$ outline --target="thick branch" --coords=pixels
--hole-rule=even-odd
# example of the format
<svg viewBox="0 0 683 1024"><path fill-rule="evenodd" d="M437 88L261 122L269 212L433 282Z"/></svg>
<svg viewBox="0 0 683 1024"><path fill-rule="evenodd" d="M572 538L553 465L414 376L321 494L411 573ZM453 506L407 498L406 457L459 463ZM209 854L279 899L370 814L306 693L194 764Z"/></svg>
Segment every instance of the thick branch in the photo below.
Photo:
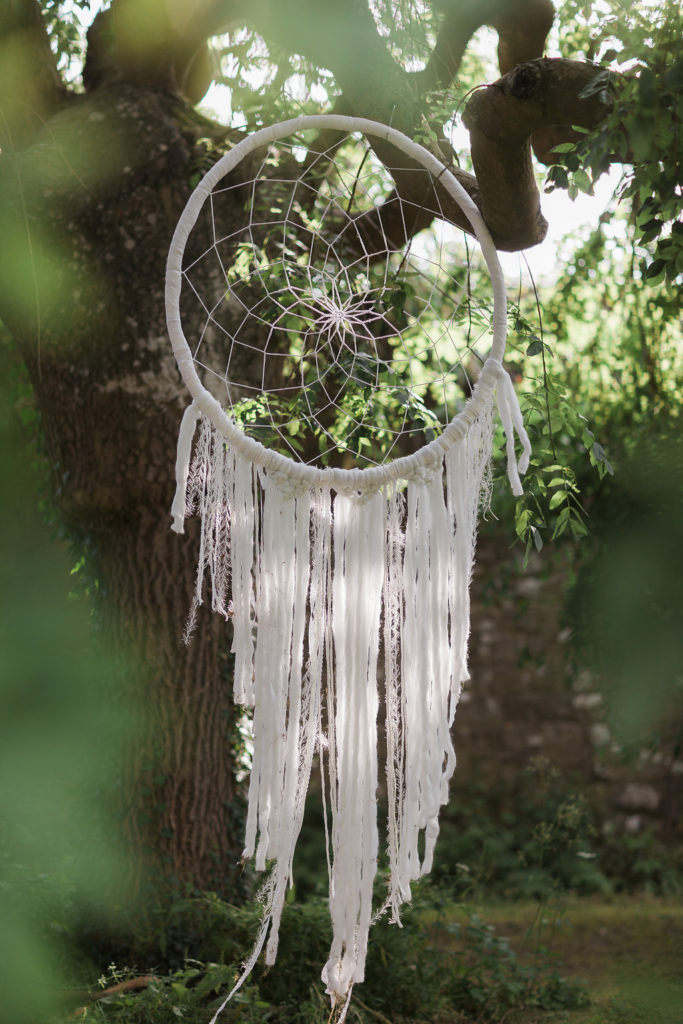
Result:
<svg viewBox="0 0 683 1024"><path fill-rule="evenodd" d="M498 3L487 23L498 32L498 61L501 74L505 74L517 65L543 56L546 39L554 21L554 6L551 0L504 0Z"/></svg>
<svg viewBox="0 0 683 1024"><path fill-rule="evenodd" d="M362 116L377 116L380 104L389 116L392 105L387 106L388 99L397 106L407 98L409 76L393 58L384 39L380 36L366 0L250 0L248 20L268 40L275 42L289 53L300 54L317 65L331 70L339 86L356 113ZM357 107L360 103L364 106L363 114Z"/></svg>
<svg viewBox="0 0 683 1024"><path fill-rule="evenodd" d="M473 162L481 195L481 210L498 247L505 250L514 251L539 243L545 235L545 223L540 210L540 199L531 163L530 140L532 133L547 126L567 124L593 129L604 117L608 110L596 94L581 100L578 95L596 74L594 64L554 59L541 59L518 66L493 84L475 92L467 104L463 119L470 132Z"/></svg>
<svg viewBox="0 0 683 1024"><path fill-rule="evenodd" d="M531 56L540 56L555 13L551 0L469 0L445 3L446 17L429 64L422 74L410 75L393 59L375 26L366 3L356 0L340 5L334 0L306 0L277 4L270 0L256 0L250 10L250 21L290 52L299 52L332 70L342 90L345 106L356 115L387 122L412 135L421 116L426 92L436 85L447 84L454 75L472 33L483 24L493 25L499 32L499 57L503 70ZM397 188L384 206L361 217L358 226L360 235L371 244L374 237L387 236L398 246L426 226L434 216L440 216L469 231L468 220L444 189L425 187L424 171L383 141L372 138L370 143L380 160L390 169ZM521 208L508 212L511 223L490 225L498 246L515 250L537 243L546 233L531 169L528 143L525 139L516 157L512 146L510 162L515 174L521 174ZM479 205L481 184L471 175L456 170L456 177ZM489 182L488 161L483 155L484 176ZM300 17L292 18L295 7Z"/></svg>
<svg viewBox="0 0 683 1024"><path fill-rule="evenodd" d="M472 35L487 22L487 12L490 5L468 2L451 4L447 12L428 63L421 75L421 89L423 93L433 89L446 87L453 81Z"/></svg>
<svg viewBox="0 0 683 1024"><path fill-rule="evenodd" d="M0 149L22 150L29 144L48 119L65 103L68 94L60 78L37 0L5 0L0 7Z"/></svg>
<svg viewBox="0 0 683 1024"><path fill-rule="evenodd" d="M451 0L445 7L445 17L429 62L420 78L423 91L447 86L453 81L471 37L480 27L487 25L495 29L499 36L498 53L501 75L519 63L542 56L546 38L554 19L554 8L551 0L462 0Z"/></svg>
<svg viewBox="0 0 683 1024"><path fill-rule="evenodd" d="M214 76L214 69L206 44L208 38L229 26L233 21L244 21L247 4L242 0L114 0L111 7L98 15L88 33L88 46L83 78L86 89L90 91L103 85L125 82L145 87L179 90L194 103L199 101L207 90Z"/></svg>
<svg viewBox="0 0 683 1024"><path fill-rule="evenodd" d="M380 140L373 140L375 149L394 179L397 188L381 205L359 216L357 223L358 232L370 251L382 249L382 238L389 239L396 248L401 248L420 231L428 227L435 217L441 218L470 233L472 228L465 214L449 193L429 176L424 169L411 162L404 156L402 166L392 166L396 161L396 150ZM479 187L474 176L456 168L451 168L452 173L476 203L480 205Z"/></svg>
<svg viewBox="0 0 683 1024"><path fill-rule="evenodd" d="M497 247L504 251L517 251L540 243L545 236L547 225L540 208L540 198L532 165L530 139L541 131L552 131L556 125L576 125L590 129L601 123L608 109L595 95L579 100L579 94L595 75L596 65L563 60L541 59L518 66L498 81L474 93L465 109L464 120L470 132L472 157L477 178L455 169L454 174L481 210ZM470 230L468 221L460 209L442 188L425 188L424 173L419 171L405 158L397 163L395 151L378 142L377 153L390 170L396 184L396 192L414 211L414 219L406 221L393 194L382 207L363 216L358 231L370 242L383 231L398 246L427 224L433 216L440 216L465 230Z"/></svg>

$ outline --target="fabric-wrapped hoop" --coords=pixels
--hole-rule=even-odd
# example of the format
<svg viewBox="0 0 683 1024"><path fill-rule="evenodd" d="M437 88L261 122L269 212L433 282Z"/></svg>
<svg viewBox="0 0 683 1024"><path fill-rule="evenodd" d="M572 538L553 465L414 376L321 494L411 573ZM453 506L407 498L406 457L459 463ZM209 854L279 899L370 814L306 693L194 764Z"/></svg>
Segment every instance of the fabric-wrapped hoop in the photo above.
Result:
<svg viewBox="0 0 683 1024"><path fill-rule="evenodd" d="M514 428L518 429L525 451L518 469L523 473L528 461L528 442L524 433L519 431L521 420L502 362L506 340L507 302L503 274L493 241L478 208L462 186L441 161L424 147L390 126L370 120L340 115L323 114L300 117L262 128L241 141L206 173L193 192L177 225L169 250L166 279L166 309L168 329L179 370L192 397L196 413L203 413L239 454L259 466L288 479L296 490L325 486L338 491L375 492L388 483L412 478L440 461L449 446L464 435L483 401L498 384L501 392L498 402L508 441L508 470L513 492L520 495L521 486L514 458ZM348 133L361 133L383 139L419 163L440 181L445 189L464 211L480 244L493 286L493 335L490 355L483 367L470 399L464 409L453 417L444 432L414 454L397 458L382 465L359 469L321 468L296 462L245 434L203 385L196 371L191 351L182 329L179 306L183 278L182 265L186 242L204 203L214 187L249 154L259 148L303 130L336 130Z"/></svg>

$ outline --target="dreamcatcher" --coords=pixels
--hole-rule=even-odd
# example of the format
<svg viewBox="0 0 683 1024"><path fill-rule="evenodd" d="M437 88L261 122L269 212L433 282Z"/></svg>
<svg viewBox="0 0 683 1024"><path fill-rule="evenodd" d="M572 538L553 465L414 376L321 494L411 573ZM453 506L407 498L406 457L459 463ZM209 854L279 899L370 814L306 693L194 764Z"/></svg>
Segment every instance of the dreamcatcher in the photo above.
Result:
<svg viewBox="0 0 683 1024"><path fill-rule="evenodd" d="M205 175L187 203L172 240L167 269L167 318L174 354L192 399L180 427L172 528L181 533L186 510L199 512L203 524L194 604L201 603L208 576L212 607L233 622L234 700L253 710L253 752L244 856L270 872L262 893L264 912L260 934L239 985L266 946L266 964L276 959L279 927L314 756L318 754L330 802L329 902L334 939L322 976L334 1004L345 1013L352 986L363 979L379 846L377 814L379 689L382 684L386 739L388 889L384 906L396 922L413 880L430 870L441 807L456 763L450 731L467 665L470 583L478 506L486 483L496 400L506 437L509 480L518 495L530 448L511 381L502 366L507 316L504 284L496 252L477 208L445 166L425 149L389 126L350 117L320 114L264 128L239 143ZM442 265L445 232L414 237L418 225L448 220L444 206L454 201L464 210L480 243L493 285L493 305L475 308L466 283ZM369 138L410 158L422 178L416 202L397 197L390 176L364 144ZM474 359L473 324L491 347L472 389L466 359ZM201 334L186 341L182 323L201 321ZM515 429L524 451L515 462ZM193 458L191 451L198 420L201 427Z"/></svg>

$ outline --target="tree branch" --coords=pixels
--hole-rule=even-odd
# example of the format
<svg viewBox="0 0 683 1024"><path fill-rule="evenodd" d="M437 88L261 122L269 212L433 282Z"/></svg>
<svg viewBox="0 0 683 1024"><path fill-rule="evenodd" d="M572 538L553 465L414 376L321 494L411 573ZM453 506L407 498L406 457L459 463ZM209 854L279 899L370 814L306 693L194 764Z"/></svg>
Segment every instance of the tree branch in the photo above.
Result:
<svg viewBox="0 0 683 1024"><path fill-rule="evenodd" d="M396 188L381 205L359 216L356 225L359 234L371 252L373 247L381 249L383 236L397 248L401 248L420 231L426 228L435 217L441 218L466 231L471 232L471 226L464 212L445 189L428 176L423 168L404 157L402 166L395 166L397 151L381 140L373 140L375 150L394 180ZM457 168L450 167L451 172L479 206L480 198L478 183L474 176Z"/></svg>
<svg viewBox="0 0 683 1024"><path fill-rule="evenodd" d="M100 13L89 30L87 54L83 75L84 84L88 91L122 81L144 87L163 88L181 91L193 103L199 102L213 80L214 70L206 44L207 39L228 27L231 23L244 21L248 7L246 0L114 0L110 8Z"/></svg>
<svg viewBox="0 0 683 1024"><path fill-rule="evenodd" d="M470 133L473 163L481 195L480 209L499 249L515 251L540 243L545 235L546 223L540 211L540 199L531 163L530 138L535 131L557 124L572 124L592 129L605 117L608 109L596 95L581 100L578 95L596 74L596 66L589 63L544 58L519 65L496 82L475 92L466 106L463 119Z"/></svg>
<svg viewBox="0 0 683 1024"><path fill-rule="evenodd" d="M540 243L545 236L547 225L540 208L540 198L532 165L530 140L541 131L551 130L554 125L575 125L591 129L602 121L608 110L596 94L581 100L578 96L595 75L596 65L557 59L541 59L517 66L496 82L475 92L466 106L463 119L470 132L472 157L476 178L456 169L453 173L480 208L498 250L518 251ZM424 176L405 158L396 166L395 151L379 142L375 148L396 182L396 191L382 206L360 217L358 227L359 234L371 243L383 232L397 245L402 245L417 231L427 226L432 217L439 216L470 232L469 223L460 208L442 188L425 188ZM396 195L409 204L415 215L407 221L396 200Z"/></svg>
<svg viewBox="0 0 683 1024"><path fill-rule="evenodd" d="M440 4L445 10L445 17L427 66L421 74L421 85L423 92L448 86L454 79L472 35L482 26L487 25L495 29L499 36L498 53L501 75L519 63L542 56L546 38L554 18L553 0L451 0Z"/></svg>
<svg viewBox="0 0 683 1024"><path fill-rule="evenodd" d="M78 1008L69 1016L73 1018L86 1017L87 1005L110 997L114 995L118 995L141 991L160 979L152 974L129 979L100 990L79 990L60 993L60 1000L69 1004L78 1003Z"/></svg>
<svg viewBox="0 0 683 1024"><path fill-rule="evenodd" d="M478 4L470 1L466 3L452 3L449 7L430 58L423 72L418 73L421 79L420 84L422 94L435 89L447 87L454 79L472 35L487 21L487 10L490 5L485 3Z"/></svg>
<svg viewBox="0 0 683 1024"><path fill-rule="evenodd" d="M413 135L424 107L425 94L434 86L447 84L455 74L472 33L483 24L492 25L499 33L499 58L503 71L532 56L540 56L555 13L551 0L450 0L446 8L446 17L427 68L422 74L410 75L392 58L378 32L365 2L351 0L342 6L334 0L302 0L274 5L273 0L256 0L250 11L250 21L290 52L300 53L332 70L343 92L345 105L356 115L386 122ZM383 233L399 246L428 224L433 216L440 216L469 231L469 221L447 193L439 186L426 188L423 169L382 140L370 138L372 148L391 173L397 188L382 207L361 216L357 225L359 235L370 244ZM489 224L499 247L517 250L541 241L547 226L540 212L527 135L522 143L512 143L509 157L502 165L503 174L510 168L523 200L506 211L508 224L499 217ZM480 206L480 192L490 187L500 191L494 172L501 158L492 161L486 145L477 146L487 185L463 172L455 171L456 177ZM497 207L493 200L486 207L493 213Z"/></svg>
<svg viewBox="0 0 683 1024"><path fill-rule="evenodd" d="M30 144L37 133L55 112L63 106L69 95L60 78L55 57L51 49L42 15L37 0L6 0L0 7L0 148L19 151Z"/></svg>
<svg viewBox="0 0 683 1024"><path fill-rule="evenodd" d="M551 0L499 0L487 23L497 31L499 39L498 46L498 61L501 75L505 74L518 64L542 57L546 40L554 19L554 6Z"/></svg>

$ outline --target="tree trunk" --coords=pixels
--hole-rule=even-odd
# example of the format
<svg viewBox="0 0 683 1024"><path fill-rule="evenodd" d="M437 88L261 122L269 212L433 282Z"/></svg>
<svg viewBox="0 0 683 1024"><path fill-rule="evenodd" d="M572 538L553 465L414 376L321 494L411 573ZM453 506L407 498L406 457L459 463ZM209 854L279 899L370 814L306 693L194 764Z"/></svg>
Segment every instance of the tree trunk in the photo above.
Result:
<svg viewBox="0 0 683 1024"><path fill-rule="evenodd" d="M134 687L140 711L122 786L122 809L136 880L187 885L228 895L234 893L241 850L241 806L234 778L236 727L229 680L229 626L215 615L199 614L196 641L186 648L181 641L191 602L197 555L197 537L179 537L170 530L176 436L185 398L166 334L163 297L166 254L175 223L189 193L195 139L212 131L177 95L120 85L76 99L51 119L32 146L0 168L2 236L11 242L15 264L0 275L0 313L23 350L40 410L58 504L74 536L83 542L90 573L97 576L103 631L125 657L125 685Z"/></svg>
<svg viewBox="0 0 683 1024"><path fill-rule="evenodd" d="M107 631L126 653L128 685L133 685L142 705L140 719L125 760L124 795L126 807L126 833L136 851L137 888L169 881L233 897L239 885L243 824L242 804L235 783L236 712L231 697L229 631L223 619L204 609L198 617L195 641L186 646L181 640L182 628L190 606L196 544L169 534L168 521L157 509L144 508L128 522L105 532L98 544L97 555L102 580L106 580Z"/></svg>

